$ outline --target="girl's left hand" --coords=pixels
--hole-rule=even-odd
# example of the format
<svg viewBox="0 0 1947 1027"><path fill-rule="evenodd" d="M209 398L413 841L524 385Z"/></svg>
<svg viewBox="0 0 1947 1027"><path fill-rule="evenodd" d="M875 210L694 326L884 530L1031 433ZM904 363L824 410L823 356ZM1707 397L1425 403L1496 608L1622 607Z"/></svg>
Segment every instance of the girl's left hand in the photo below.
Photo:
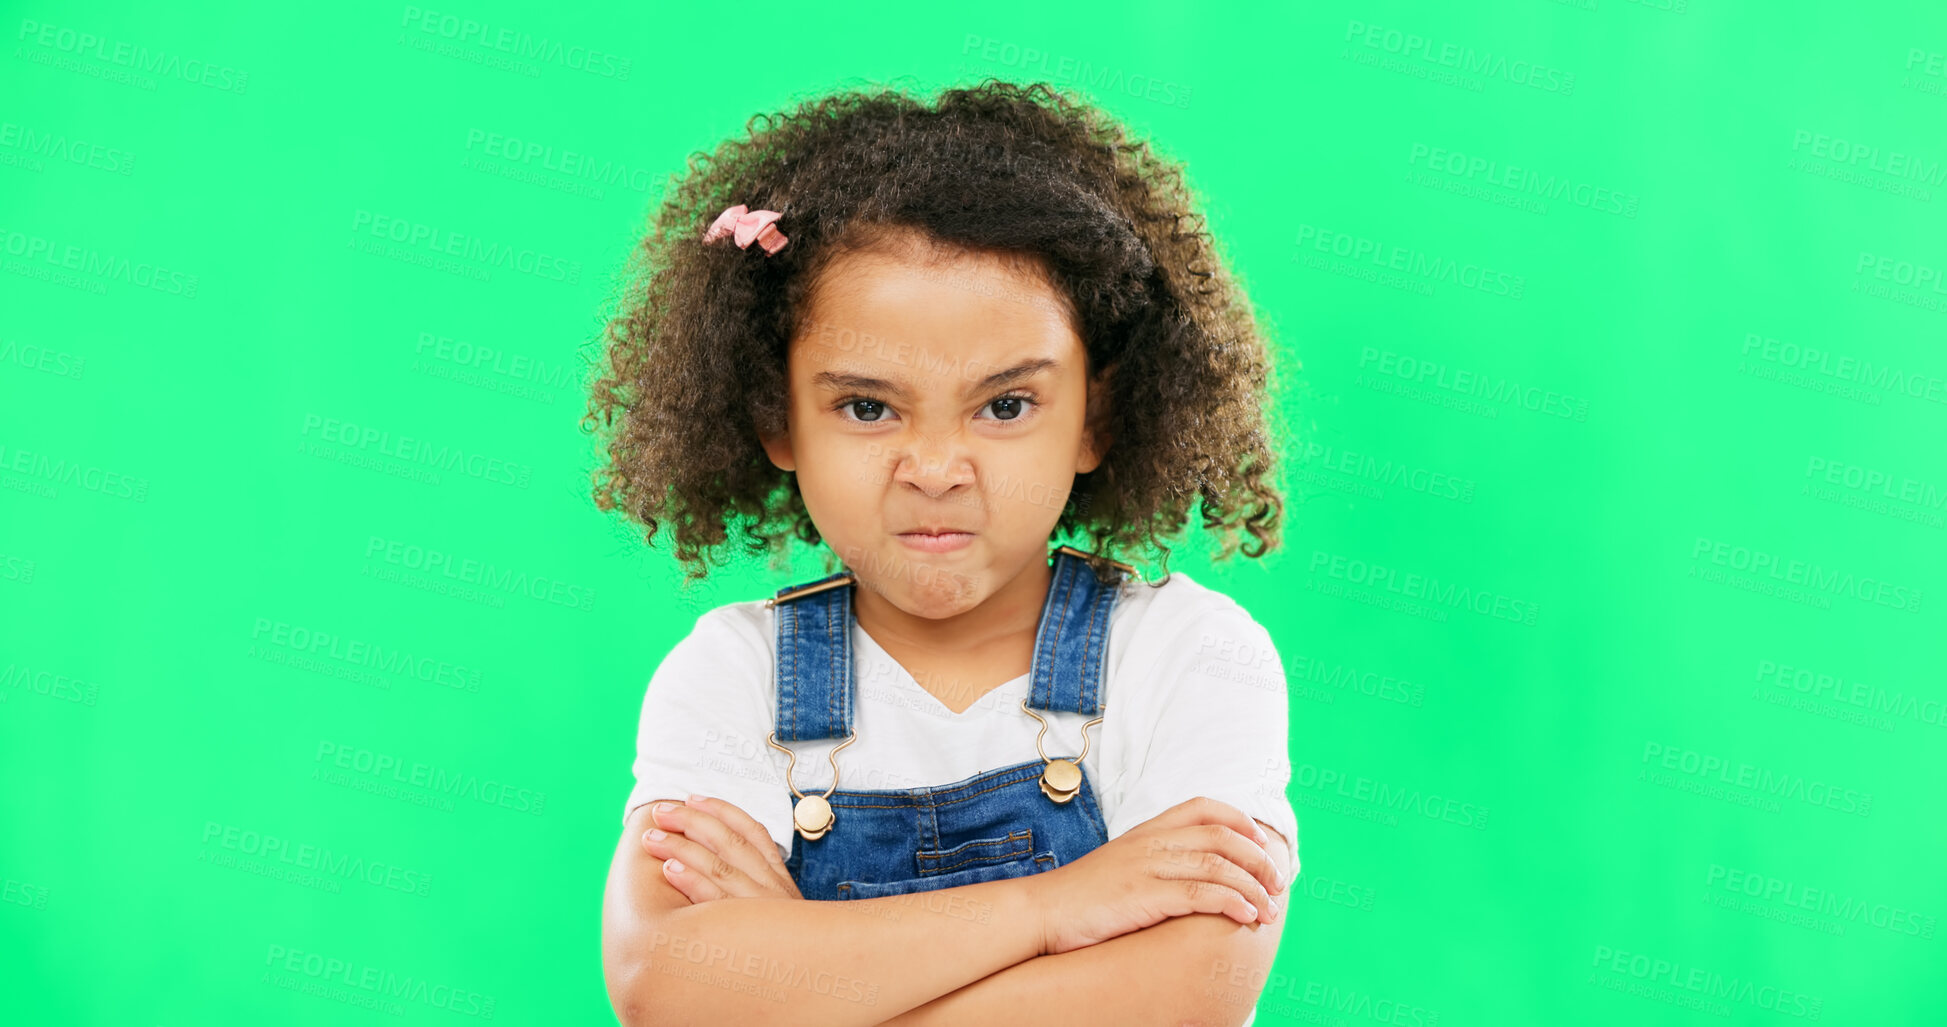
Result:
<svg viewBox="0 0 1947 1027"><path fill-rule="evenodd" d="M767 831L747 813L729 802L711 797L693 797L685 804L658 802L651 811L656 828L644 833L641 844L650 855L665 860L663 867L665 878L694 904L722 898L755 897L802 898Z"/></svg>

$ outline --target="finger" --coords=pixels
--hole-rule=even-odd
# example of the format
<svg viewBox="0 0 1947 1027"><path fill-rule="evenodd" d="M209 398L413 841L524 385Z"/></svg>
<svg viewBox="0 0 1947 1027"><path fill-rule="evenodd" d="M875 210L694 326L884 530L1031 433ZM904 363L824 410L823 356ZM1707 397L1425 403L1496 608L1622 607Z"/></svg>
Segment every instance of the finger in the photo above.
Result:
<svg viewBox="0 0 1947 1027"><path fill-rule="evenodd" d="M795 881L788 870L784 859L778 852L779 847L766 828L741 807L720 798L699 795L691 797L689 804L711 813L750 843L754 850L762 855L772 874L772 883L778 893L796 899L802 898Z"/></svg>
<svg viewBox="0 0 1947 1027"><path fill-rule="evenodd" d="M1282 841L1259 826L1256 820L1233 805L1209 797L1199 796L1178 804L1152 819L1149 824L1165 828L1198 825L1216 825L1230 829L1247 844L1255 840L1256 856L1250 856L1233 847L1224 854L1248 869L1263 882L1268 892L1275 893L1283 891L1286 883L1279 880L1280 872L1271 854L1272 846L1282 846Z"/></svg>
<svg viewBox="0 0 1947 1027"><path fill-rule="evenodd" d="M1211 867L1218 881L1236 889L1258 908L1258 922L1271 923L1282 914L1283 904L1276 898L1280 888L1278 880L1279 872L1275 863L1262 847L1229 828L1215 825L1202 825L1199 829L1209 837Z"/></svg>
<svg viewBox="0 0 1947 1027"><path fill-rule="evenodd" d="M1206 796L1198 796L1179 802L1148 822L1165 827L1173 827L1200 824L1218 824L1232 828L1247 837L1264 841L1269 839L1251 817L1234 805Z"/></svg>
<svg viewBox="0 0 1947 1027"><path fill-rule="evenodd" d="M1159 831L1151 840L1152 852L1171 861L1202 867L1205 858L1217 858L1242 869L1250 880L1243 890L1250 900L1262 907L1266 898L1283 892L1288 885L1279 880L1281 871L1266 849L1226 825L1199 823Z"/></svg>
<svg viewBox="0 0 1947 1027"><path fill-rule="evenodd" d="M645 834L644 845L650 854L663 860L662 868L665 878L694 903L735 896L735 884L722 861L702 846L680 834L665 833L661 838L650 838ZM750 894L755 894L755 886L746 884Z"/></svg>
<svg viewBox="0 0 1947 1027"><path fill-rule="evenodd" d="M1245 924L1270 923L1281 913L1281 909L1250 874L1220 855L1206 851L1200 853L1201 860L1193 864L1186 862L1169 873L1174 879L1197 882L1215 890L1229 892L1236 897L1238 912L1226 905L1224 912Z"/></svg>
<svg viewBox="0 0 1947 1027"><path fill-rule="evenodd" d="M766 839L763 849L759 849L736 833L709 811L699 806L685 804L653 813L657 824L667 831L676 831L689 840L702 846L717 860L733 868L755 887L775 891L771 866L765 859L766 850L775 855L775 846ZM749 890L738 894L758 894Z"/></svg>
<svg viewBox="0 0 1947 1027"><path fill-rule="evenodd" d="M1231 864L1242 869L1250 879L1251 886L1262 890L1266 898L1283 890L1279 868L1265 847L1225 826L1213 825L1201 825L1196 829L1206 838L1209 850L1220 855Z"/></svg>
<svg viewBox="0 0 1947 1027"><path fill-rule="evenodd" d="M663 802L651 807L648 828L644 830L639 839L646 851L667 851L667 848L657 849L651 845L652 838L659 838L666 834L683 834L678 817L671 814L673 810L680 808L680 804L672 802Z"/></svg>
<svg viewBox="0 0 1947 1027"><path fill-rule="evenodd" d="M672 801L655 802L650 808L649 819L650 827L668 832L677 830L673 817L667 823L661 820L662 815L668 810L676 808L679 804ZM639 838L646 850L650 832L646 828Z"/></svg>
<svg viewBox="0 0 1947 1027"><path fill-rule="evenodd" d="M1282 893L1289 888L1294 875L1291 868L1295 859L1294 849L1278 829L1257 819L1256 824L1267 837L1266 847L1277 871L1278 887L1274 889L1273 894L1279 897L1282 905Z"/></svg>
<svg viewBox="0 0 1947 1027"><path fill-rule="evenodd" d="M744 839L765 858L766 863L781 877L789 878L783 859L777 853L777 845L766 828L748 813L734 804L722 799L708 796L693 796L688 804L711 814Z"/></svg>
<svg viewBox="0 0 1947 1027"><path fill-rule="evenodd" d="M1282 913L1282 905L1277 896L1264 887L1259 879L1229 859L1214 853L1206 853L1208 860L1206 867L1213 882L1235 890L1251 904L1255 911L1254 922L1268 924L1275 922Z"/></svg>
<svg viewBox="0 0 1947 1027"><path fill-rule="evenodd" d="M1167 871L1158 874L1173 879L1197 879L1232 889L1253 908L1248 921L1270 923L1282 914L1283 905L1275 897L1275 889L1266 886L1261 875L1266 873L1275 878L1276 869L1257 866L1258 861L1270 862L1261 848L1229 828L1210 823L1171 829L1151 840L1150 852Z"/></svg>
<svg viewBox="0 0 1947 1027"><path fill-rule="evenodd" d="M1221 913L1245 925L1259 922L1260 908L1245 897L1237 888L1211 879L1210 864L1223 861L1212 858L1198 863L1184 861L1168 862L1152 870L1158 878L1177 882L1181 887L1189 912Z"/></svg>

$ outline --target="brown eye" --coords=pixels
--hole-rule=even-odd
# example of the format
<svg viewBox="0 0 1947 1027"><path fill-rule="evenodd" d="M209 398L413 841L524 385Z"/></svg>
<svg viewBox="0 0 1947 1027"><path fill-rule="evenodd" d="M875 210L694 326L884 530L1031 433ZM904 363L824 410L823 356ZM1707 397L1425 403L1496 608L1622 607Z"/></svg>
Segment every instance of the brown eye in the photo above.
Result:
<svg viewBox="0 0 1947 1027"><path fill-rule="evenodd" d="M1031 395L1011 394L992 400L984 409L995 412L994 420L1008 422L1022 419L1028 415L1029 408L1039 404Z"/></svg>
<svg viewBox="0 0 1947 1027"><path fill-rule="evenodd" d="M848 401L841 406L846 409L851 409L858 420L865 423L876 423L884 410L884 404L877 401L860 399ZM862 407L870 408L872 416L861 416L857 410Z"/></svg>

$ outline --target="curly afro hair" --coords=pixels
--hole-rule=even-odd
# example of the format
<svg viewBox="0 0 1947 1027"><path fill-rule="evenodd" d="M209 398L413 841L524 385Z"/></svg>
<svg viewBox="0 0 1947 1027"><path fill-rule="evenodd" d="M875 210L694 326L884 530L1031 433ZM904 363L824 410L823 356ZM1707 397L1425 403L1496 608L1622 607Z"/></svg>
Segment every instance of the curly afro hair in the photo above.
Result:
<svg viewBox="0 0 1947 1027"><path fill-rule="evenodd" d="M1041 82L1024 85L991 79L972 87L943 89L931 104L892 89L831 94L747 122L747 135L691 155L687 176L676 176L620 277L605 331L606 364L592 383L582 430L601 433L607 460L591 473L597 507L621 510L645 527L649 545L667 521L688 582L707 576L711 556L738 525L747 555L769 554L779 567L791 536L815 546L820 540L791 474L769 463L758 439L785 433L787 346L803 330L819 273L839 255L875 246L892 230L918 230L938 248L1024 257L1043 274L1073 319L1091 370L1108 367L1107 454L1097 470L1078 475L1055 532L1094 554L1090 565L1109 580L1109 562L1140 546L1160 550L1165 580L1169 546L1200 498L1204 526L1220 533L1224 559L1239 548L1253 559L1276 547L1283 509L1264 423L1269 359L1250 305L1221 260L1183 181L1182 169L1085 101ZM737 203L780 212L789 243L774 255L699 241L720 210Z"/></svg>

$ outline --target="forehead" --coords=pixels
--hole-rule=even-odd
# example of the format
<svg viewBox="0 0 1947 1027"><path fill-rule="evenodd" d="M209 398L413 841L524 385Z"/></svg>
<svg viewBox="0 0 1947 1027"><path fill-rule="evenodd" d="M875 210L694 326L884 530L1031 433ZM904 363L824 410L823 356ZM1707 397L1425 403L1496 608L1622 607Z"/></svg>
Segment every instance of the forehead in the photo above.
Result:
<svg viewBox="0 0 1947 1027"><path fill-rule="evenodd" d="M791 360L796 378L830 370L917 383L953 383L1038 357L1081 368L1085 357L1066 302L1034 265L993 253L922 253L910 248L903 251L876 249L851 252L835 259L821 275L791 348Z"/></svg>

